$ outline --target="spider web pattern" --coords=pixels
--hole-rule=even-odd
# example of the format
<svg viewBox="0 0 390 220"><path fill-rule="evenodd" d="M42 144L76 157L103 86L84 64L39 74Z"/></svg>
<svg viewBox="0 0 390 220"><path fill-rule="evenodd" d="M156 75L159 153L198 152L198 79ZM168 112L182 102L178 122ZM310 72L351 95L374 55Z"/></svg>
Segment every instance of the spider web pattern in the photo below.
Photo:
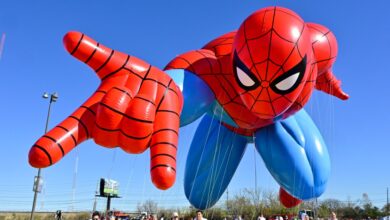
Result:
<svg viewBox="0 0 390 220"><path fill-rule="evenodd" d="M235 32L231 32L221 36L207 44L203 49L191 51L184 54L180 55L170 62L165 68L166 70L171 69L185 69L201 77L209 86L212 90L221 106L223 107L225 111L239 127L238 130L245 134L252 134L252 129L259 127L255 125L262 124L267 125L273 122L260 119L252 113L249 110L243 103L240 97L244 94L249 93L246 91L238 92L235 84L236 80L233 74L232 67L232 62L231 55Z"/></svg>
<svg viewBox="0 0 390 220"><path fill-rule="evenodd" d="M321 25L313 23L308 23L307 25L311 32L312 42L312 46L313 52L315 57L319 75L320 75L326 71L331 68L337 56L337 42L335 37L331 31L327 28Z"/></svg>
<svg viewBox="0 0 390 220"><path fill-rule="evenodd" d="M269 86L269 82L272 82L278 76L288 71L291 66L291 60L295 60L302 59L309 52L305 52L307 46L301 46L305 44L309 45L306 39L301 39L305 34L308 31L301 18L280 8L275 7L262 13L262 21L268 20L269 26L263 24L259 24L261 31L258 33L252 30L246 30L254 26L246 23L251 21L245 21L242 27L244 35L243 39L244 43L238 47L238 54L245 53L244 57L250 57L250 65L249 69L262 81L266 81L265 86L261 85L261 89L250 92L251 96L246 97L246 102L250 104L251 111L260 116L275 117L282 109L277 109L278 103L289 103L290 108L284 115L292 115L291 111L295 112L297 108L302 108L303 104L307 101L311 93L307 94L313 87L313 79L315 76L314 68L306 71L307 76L306 79L301 81L298 90L302 90L300 96L294 97L290 94L276 94ZM296 40L289 39L279 32L279 30L285 31L273 23L281 13L284 16L288 16L291 21L300 25L299 36ZM284 48L290 48L286 54L286 56L278 57L272 55L274 44L279 44L284 46ZM263 55L258 56L258 52L263 48ZM259 47L260 44L268 47ZM257 61L252 57L258 57ZM257 68L261 66L264 68Z"/></svg>
<svg viewBox="0 0 390 220"><path fill-rule="evenodd" d="M318 76L316 80L315 88L324 92L330 94L339 98L343 100L348 99L348 95L342 91L341 86L341 81L336 78L331 69L336 59L337 55L337 41L335 37L331 31L327 28L321 25L313 23L308 23L307 26L309 27L311 34L312 48L315 58L315 62L314 62L318 69Z"/></svg>
<svg viewBox="0 0 390 220"><path fill-rule="evenodd" d="M232 56L234 40L238 32L234 31L219 37L205 45L203 49L191 51L187 53L180 55L170 62L165 69L185 69L200 76L210 87L214 93L218 101L227 113L241 129L240 132L248 134L254 130L272 124L275 116L278 109L274 109L278 102L289 103L290 108L282 114L282 118L285 118L302 108L309 99L316 81L317 71L316 63L308 63L305 73L307 77L301 81L298 87L301 92L298 97L292 97L287 94L277 94L267 85L261 88L251 91L240 90L233 72L233 67ZM241 45L235 45L238 54L242 53L244 50L249 51L249 56L252 64L249 68L261 81L266 79L270 82L280 75L287 71L291 66L291 57L295 56L301 59L308 55L308 60L312 60L312 56L311 45L307 38L300 39L303 35L308 36L308 30L301 18L282 9L276 7L265 11L268 16L272 16L272 27L256 36L247 36L244 22L245 43ZM290 45L287 56L275 61L270 50L268 50L263 60L257 61L252 58L258 54L252 54L249 49L251 42L261 41L266 39L270 49L274 41L278 42L282 41L286 44ZM273 25L273 21L276 13L281 13L285 16L289 16L297 22L302 23L298 39L294 41L285 37ZM259 73L256 67L258 65L265 65L266 70L271 69L271 64L273 67L273 71L266 71L265 76ZM248 103L243 104L242 97L250 101L251 105L248 108ZM272 119L261 119L265 116ZM272 108L265 112L261 110Z"/></svg>

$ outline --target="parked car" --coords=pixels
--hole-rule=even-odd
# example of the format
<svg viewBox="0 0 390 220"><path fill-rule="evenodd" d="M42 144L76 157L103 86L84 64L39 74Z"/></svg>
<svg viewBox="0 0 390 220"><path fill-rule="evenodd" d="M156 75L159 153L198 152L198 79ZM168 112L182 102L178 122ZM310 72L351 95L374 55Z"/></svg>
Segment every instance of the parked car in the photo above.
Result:
<svg viewBox="0 0 390 220"><path fill-rule="evenodd" d="M139 216L131 218L133 219L131 220L146 220L148 215L147 216L147 212L141 212L141 214Z"/></svg>
<svg viewBox="0 0 390 220"><path fill-rule="evenodd" d="M314 219L314 212L311 210L300 210L298 213L298 219L303 219L303 215L308 215L310 219Z"/></svg>

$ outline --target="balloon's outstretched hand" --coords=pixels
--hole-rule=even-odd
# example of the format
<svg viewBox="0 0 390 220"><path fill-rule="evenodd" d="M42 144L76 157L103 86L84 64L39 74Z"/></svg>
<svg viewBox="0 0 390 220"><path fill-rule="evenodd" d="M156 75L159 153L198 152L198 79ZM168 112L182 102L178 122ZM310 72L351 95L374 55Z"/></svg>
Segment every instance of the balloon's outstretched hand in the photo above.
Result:
<svg viewBox="0 0 390 220"><path fill-rule="evenodd" d="M101 80L101 84L88 100L66 119L40 138L31 148L29 154L29 162L33 167L41 168L49 166L59 161L70 151L82 142L92 137L97 144L110 148L119 147L127 152L136 154L144 152L149 146L150 150L150 170L153 183L160 189L166 189L174 184L176 173L176 157L179 125L183 99L179 89L170 77L161 70L137 58L106 47L83 34L78 32L68 32L64 38L64 46L70 54L86 64L93 69Z"/></svg>

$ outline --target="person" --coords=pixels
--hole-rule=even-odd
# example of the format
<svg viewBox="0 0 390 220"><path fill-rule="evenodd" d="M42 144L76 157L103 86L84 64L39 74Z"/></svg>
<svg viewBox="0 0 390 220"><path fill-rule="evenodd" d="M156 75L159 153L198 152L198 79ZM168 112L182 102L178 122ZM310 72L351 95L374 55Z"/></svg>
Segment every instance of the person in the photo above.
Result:
<svg viewBox="0 0 390 220"><path fill-rule="evenodd" d="M101 216L99 212L95 211L96 212L93 212L92 216L92 220L100 220L101 218Z"/></svg>
<svg viewBox="0 0 390 220"><path fill-rule="evenodd" d="M202 210L197 210L196 213L196 218L195 216L194 220L208 220L205 218L203 218L203 214Z"/></svg>
<svg viewBox="0 0 390 220"><path fill-rule="evenodd" d="M257 219L258 220L266 220L264 216L263 215L262 213Z"/></svg>
<svg viewBox="0 0 390 220"><path fill-rule="evenodd" d="M172 216L172 220L179 220L179 217L178 212L173 212Z"/></svg>
<svg viewBox="0 0 390 220"><path fill-rule="evenodd" d="M330 220L337 220L337 216L335 212L331 212Z"/></svg>
<svg viewBox="0 0 390 220"><path fill-rule="evenodd" d="M113 211L109 211L107 214L108 219L111 220L115 220L115 217Z"/></svg>
<svg viewBox="0 0 390 220"><path fill-rule="evenodd" d="M160 218L160 220L164 220L164 216L165 218L164 214L165 213L163 213Z"/></svg>
<svg viewBox="0 0 390 220"><path fill-rule="evenodd" d="M62 220L63 219L62 216L62 211L61 210L57 210L55 216L56 220Z"/></svg>

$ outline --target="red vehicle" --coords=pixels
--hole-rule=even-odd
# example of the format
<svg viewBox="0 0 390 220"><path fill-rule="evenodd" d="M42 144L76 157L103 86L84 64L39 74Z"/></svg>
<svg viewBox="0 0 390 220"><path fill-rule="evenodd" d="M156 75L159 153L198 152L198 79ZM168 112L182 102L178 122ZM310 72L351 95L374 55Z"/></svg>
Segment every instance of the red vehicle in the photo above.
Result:
<svg viewBox="0 0 390 220"><path fill-rule="evenodd" d="M116 220L130 220L130 215L127 214L119 211L114 211L113 214Z"/></svg>

